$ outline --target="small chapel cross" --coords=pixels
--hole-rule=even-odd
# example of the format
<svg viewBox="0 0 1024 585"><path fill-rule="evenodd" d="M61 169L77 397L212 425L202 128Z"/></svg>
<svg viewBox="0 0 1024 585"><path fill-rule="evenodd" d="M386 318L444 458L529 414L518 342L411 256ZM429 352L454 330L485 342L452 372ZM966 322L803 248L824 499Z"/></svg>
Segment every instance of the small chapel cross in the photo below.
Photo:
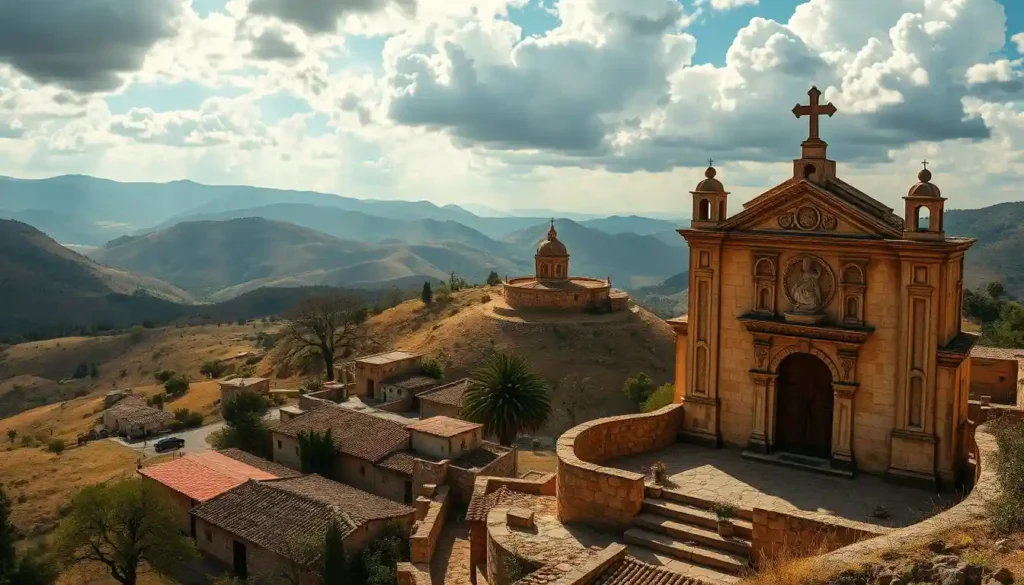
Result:
<svg viewBox="0 0 1024 585"><path fill-rule="evenodd" d="M921 163L923 166L924 170L927 170L927 167L929 163L930 165L929 161L925 160Z"/></svg>
<svg viewBox="0 0 1024 585"><path fill-rule="evenodd" d="M816 87L812 87L808 93L810 98L809 105L803 105L797 104L792 111L797 118L807 116L810 118L809 141L819 140L819 116L823 114L832 117L837 111L836 107L831 103L820 105L819 100L821 93Z"/></svg>

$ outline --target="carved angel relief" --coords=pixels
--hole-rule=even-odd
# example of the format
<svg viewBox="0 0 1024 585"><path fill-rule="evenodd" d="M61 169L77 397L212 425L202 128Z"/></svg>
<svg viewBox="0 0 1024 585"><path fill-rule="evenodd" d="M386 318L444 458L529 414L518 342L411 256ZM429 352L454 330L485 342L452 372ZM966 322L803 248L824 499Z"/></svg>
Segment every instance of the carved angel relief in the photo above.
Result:
<svg viewBox="0 0 1024 585"><path fill-rule="evenodd" d="M832 231L836 229L838 224L838 220L835 216L825 213L810 205L805 205L793 210L789 211L779 216L778 223L781 228L789 230L814 231Z"/></svg>
<svg viewBox="0 0 1024 585"><path fill-rule="evenodd" d="M824 309L832 299L836 289L836 279L830 266L819 258L811 255L799 255L788 262L784 273L783 290L794 309L786 316L798 317L798 321L817 322L822 315ZM807 319L803 317L817 317L814 319Z"/></svg>

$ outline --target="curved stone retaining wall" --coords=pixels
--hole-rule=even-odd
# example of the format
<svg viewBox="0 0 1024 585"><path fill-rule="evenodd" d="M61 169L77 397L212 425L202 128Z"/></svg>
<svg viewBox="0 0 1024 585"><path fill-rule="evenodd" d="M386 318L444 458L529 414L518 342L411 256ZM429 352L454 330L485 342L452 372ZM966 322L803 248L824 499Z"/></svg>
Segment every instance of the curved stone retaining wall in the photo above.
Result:
<svg viewBox="0 0 1024 585"><path fill-rule="evenodd" d="M673 404L651 413L611 417L593 420L570 429L559 438L557 445L557 508L559 520L564 523L579 522L616 530L624 529L641 510L644 496L644 475L600 465L606 461L663 447L675 442L683 417L683 405Z"/></svg>

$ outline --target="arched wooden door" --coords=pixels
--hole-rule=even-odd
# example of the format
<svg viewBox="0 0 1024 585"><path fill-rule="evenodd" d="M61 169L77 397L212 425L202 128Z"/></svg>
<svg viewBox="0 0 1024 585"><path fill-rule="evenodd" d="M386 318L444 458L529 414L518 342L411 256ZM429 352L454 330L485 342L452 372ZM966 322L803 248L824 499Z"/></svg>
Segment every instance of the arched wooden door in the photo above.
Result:
<svg viewBox="0 0 1024 585"><path fill-rule="evenodd" d="M793 452L816 457L828 458L831 454L833 404L832 375L826 364L812 354L796 353L785 358L778 368L776 407L776 450Z"/></svg>

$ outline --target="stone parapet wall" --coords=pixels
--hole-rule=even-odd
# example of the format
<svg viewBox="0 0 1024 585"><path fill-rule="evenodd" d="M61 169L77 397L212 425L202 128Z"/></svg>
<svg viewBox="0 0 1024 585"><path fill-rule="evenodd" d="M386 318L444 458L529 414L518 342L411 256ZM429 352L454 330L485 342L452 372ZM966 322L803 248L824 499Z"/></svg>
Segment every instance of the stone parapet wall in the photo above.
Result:
<svg viewBox="0 0 1024 585"><path fill-rule="evenodd" d="M415 405L415 397L409 394L401 398L389 402L385 402L375 406L379 410L395 413L405 413L413 410Z"/></svg>
<svg viewBox="0 0 1024 585"><path fill-rule="evenodd" d="M453 501L457 504L463 506L468 505L473 495L476 481L480 476L513 478L515 474L517 450L513 448L499 455L496 459L484 467L476 469L469 469L459 467L453 463L449 464L447 482L452 488Z"/></svg>
<svg viewBox="0 0 1024 585"><path fill-rule="evenodd" d="M558 458L557 489L558 517L563 523L578 522L617 530L624 529L641 510L644 493L644 475L600 465L604 462L619 457L636 454L664 447L674 442L682 424L683 408L682 404L673 404L651 413L611 417L593 420L569 430L559 438L556 451Z"/></svg>
<svg viewBox="0 0 1024 585"><path fill-rule="evenodd" d="M908 550L922 546L946 533L952 526L967 526L987 518L987 503L1002 493L992 461L998 450L995 438L984 425L977 429L974 441L975 449L973 454L976 462L974 488L966 498L954 507L914 525L892 531L882 536L860 541L816 558L822 567L836 567L858 565L877 557L879 550Z"/></svg>
<svg viewBox="0 0 1024 585"><path fill-rule="evenodd" d="M795 511L783 511L754 508L752 524L752 559L757 567L774 558L781 556L802 556L835 550L865 539L887 534L893 530L887 528L866 526L862 523L849 522L839 517L829 517L827 522L814 518L812 514Z"/></svg>
<svg viewBox="0 0 1024 585"><path fill-rule="evenodd" d="M436 545L445 521L450 499L448 486L440 486L432 496L428 498L427 510L425 515L416 522L410 537L410 558L412 563L419 563L430 564ZM425 494L420 498L426 498Z"/></svg>

